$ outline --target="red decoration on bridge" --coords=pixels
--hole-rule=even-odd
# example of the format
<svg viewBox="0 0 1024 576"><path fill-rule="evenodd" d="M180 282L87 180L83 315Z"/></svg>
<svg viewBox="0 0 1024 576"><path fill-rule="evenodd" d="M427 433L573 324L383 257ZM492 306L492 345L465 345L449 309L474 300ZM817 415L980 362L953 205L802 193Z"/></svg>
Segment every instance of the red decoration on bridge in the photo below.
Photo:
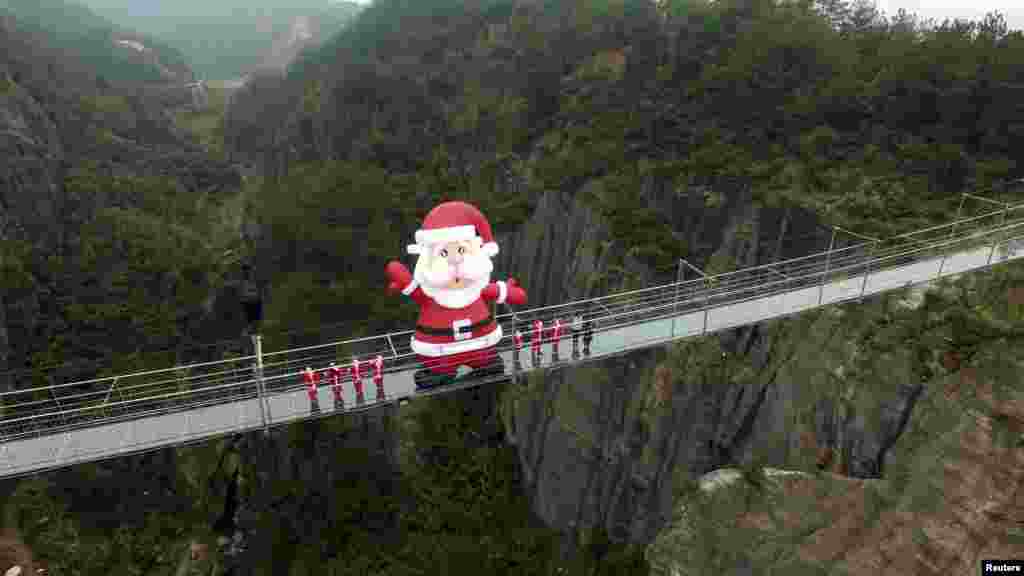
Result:
<svg viewBox="0 0 1024 576"><path fill-rule="evenodd" d="M556 345L561 338L563 334L563 329L564 327L560 319L555 319L553 327L551 331L552 337Z"/></svg>
<svg viewBox="0 0 1024 576"><path fill-rule="evenodd" d="M531 347L533 353L540 353L541 344L543 339L543 333L544 329L542 320L535 320L533 323L533 333L531 341Z"/></svg>
<svg viewBox="0 0 1024 576"><path fill-rule="evenodd" d="M454 201L440 204L428 213L407 252L418 256L413 274L400 262L392 261L385 268L389 293L400 293L410 297L420 306L420 313L411 347L425 366L435 374L454 375L459 365L467 365L474 369L486 367L497 361L496 346L502 338L502 331L491 312L490 302L521 305L526 303L526 293L514 280L491 282L492 258L498 253L489 222L475 206L464 202Z"/></svg>
<svg viewBox="0 0 1024 576"><path fill-rule="evenodd" d="M361 364L358 358L353 358L353 361L351 371L352 380L358 397L363 395L362 383Z"/></svg>
<svg viewBox="0 0 1024 576"><path fill-rule="evenodd" d="M374 372L373 379L376 387L377 397L378 401L383 401L385 397L383 383L383 357L378 354L371 362Z"/></svg>
<svg viewBox="0 0 1024 576"><path fill-rule="evenodd" d="M307 386L308 395L311 401L317 401L317 385L320 379L320 373L314 371L309 367L307 367L303 374L303 378Z"/></svg>
<svg viewBox="0 0 1024 576"><path fill-rule="evenodd" d="M373 379L378 389L382 388L383 384L383 356L379 355L374 358L372 362L374 373Z"/></svg>
<svg viewBox="0 0 1024 576"><path fill-rule="evenodd" d="M335 400L338 402L342 402L342 380L345 370L334 363L328 368L328 373Z"/></svg>
<svg viewBox="0 0 1024 576"><path fill-rule="evenodd" d="M556 318L550 332L550 337L551 337L553 353L557 362L559 352L558 347L563 334L563 325L560 319Z"/></svg>

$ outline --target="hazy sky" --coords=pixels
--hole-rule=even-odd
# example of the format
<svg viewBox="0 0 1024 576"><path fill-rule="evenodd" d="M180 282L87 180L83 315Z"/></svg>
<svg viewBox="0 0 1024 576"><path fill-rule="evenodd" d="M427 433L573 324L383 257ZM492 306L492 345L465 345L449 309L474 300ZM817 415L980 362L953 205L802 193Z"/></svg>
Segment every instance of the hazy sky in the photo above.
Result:
<svg viewBox="0 0 1024 576"><path fill-rule="evenodd" d="M955 0L876 0L876 4L881 11L890 16L895 15L900 8L917 15L924 19L934 18L938 24L945 18L956 19L981 20L987 12L996 11L1002 13L1010 30L1024 30L1024 3L1020 0L977 0L973 1Z"/></svg>

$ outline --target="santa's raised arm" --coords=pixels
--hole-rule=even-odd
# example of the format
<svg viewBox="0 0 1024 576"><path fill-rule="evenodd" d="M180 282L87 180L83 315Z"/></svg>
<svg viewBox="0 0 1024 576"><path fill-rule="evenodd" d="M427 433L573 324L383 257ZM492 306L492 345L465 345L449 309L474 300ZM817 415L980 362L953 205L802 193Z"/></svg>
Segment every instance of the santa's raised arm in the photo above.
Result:
<svg viewBox="0 0 1024 576"><path fill-rule="evenodd" d="M494 346L501 338L501 328L496 322L487 303L491 301L519 305L526 304L526 293L514 280L490 282L493 269L492 257L499 253L489 223L476 207L463 202L454 201L437 205L424 219L423 227L415 235L416 243L408 247L409 254L419 255L413 273L398 261L387 263L385 272L389 280L388 289L392 294L401 293L410 297L420 305L420 314L411 348L423 357L436 357Z"/></svg>

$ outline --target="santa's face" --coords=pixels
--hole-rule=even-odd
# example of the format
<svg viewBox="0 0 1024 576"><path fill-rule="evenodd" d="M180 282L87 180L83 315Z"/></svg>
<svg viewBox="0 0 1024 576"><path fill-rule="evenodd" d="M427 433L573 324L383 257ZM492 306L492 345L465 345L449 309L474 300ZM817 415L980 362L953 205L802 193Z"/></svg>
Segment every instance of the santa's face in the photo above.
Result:
<svg viewBox="0 0 1024 576"><path fill-rule="evenodd" d="M491 258L481 250L482 243L480 239L434 245L418 257L414 275L425 293L443 307L455 309L464 308L478 299L484 287L489 283L493 265Z"/></svg>

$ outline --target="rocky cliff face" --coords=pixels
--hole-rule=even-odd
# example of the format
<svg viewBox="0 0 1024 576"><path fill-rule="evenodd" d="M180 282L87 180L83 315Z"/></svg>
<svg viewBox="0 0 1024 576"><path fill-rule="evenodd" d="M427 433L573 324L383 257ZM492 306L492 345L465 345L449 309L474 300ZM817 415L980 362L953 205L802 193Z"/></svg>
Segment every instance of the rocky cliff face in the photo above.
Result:
<svg viewBox="0 0 1024 576"><path fill-rule="evenodd" d="M62 183L64 152L54 124L45 111L33 97L5 71L0 73L0 243L14 247L15 243L44 242L48 250L60 244L64 230L53 230L54 217L63 210ZM6 291L0 298L0 371L8 370L13 335L9 331L7 307L20 297L21 313L32 317L39 306L38 296L30 294L17 294ZM0 382L0 388L4 389L11 384L5 380Z"/></svg>
<svg viewBox="0 0 1024 576"><path fill-rule="evenodd" d="M862 405L858 410L837 406L834 380L858 353L849 334L841 330L840 312L833 310L730 331L670 350L646 350L591 366L534 376L523 390L511 392L503 406L504 418L516 441L537 513L551 525L563 529L601 526L617 539L646 544L658 533L673 502L673 485L681 478L692 478L729 464L760 462L783 466L799 461L812 470L819 452L842 451L842 472L857 477L879 477L887 452L899 436L922 387L903 364L894 366L896 381L859 392ZM612 241L599 219L581 203L550 192L539 199L536 211L521 231L502 235L499 270L523 278L535 306L589 296L584 279L605 269L612 250L624 250L623 239ZM715 210L663 192L652 182L644 187L645 198L677 223L677 237L695 247L692 262L701 266L711 253L724 254L743 267L818 250L828 237L817 232L814 219L795 210L758 208L739 190L726 195L726 202ZM647 282L658 280L633 263L632 268Z"/></svg>
<svg viewBox="0 0 1024 576"><path fill-rule="evenodd" d="M613 238L607 223L576 194L547 190L531 202L535 207L527 222L515 230L496 230L501 251L497 257L496 270L516 277L529 287L530 306L542 306L598 295L593 279L608 272L609 263L621 261L627 271L625 277L611 282L609 289L614 291L625 287L673 281L673 277L658 277L626 254L631 246L630 238ZM725 254L741 267L798 256L827 246L828 238L812 214L797 208L763 208L755 206L748 190L721 186L724 202L709 207L701 190L696 188L677 192L666 183L651 178L637 183L642 201L661 215L690 263L702 268L715 252ZM526 194L525 186L510 180L508 194ZM694 273L687 271L685 278L693 279Z"/></svg>
<svg viewBox="0 0 1024 576"><path fill-rule="evenodd" d="M52 36L27 27L8 14L0 15L0 212L0 239L15 257L31 259L24 267L36 288L19 292L15 286L6 287L0 319L0 372L15 348L27 345L27 339L39 325L40 309L48 296L38 285L53 285L60 280L41 276L40 270L49 259L68 258L83 224L99 209L115 201L102 188L98 194L73 195L65 185L66 177L85 161L98 163L97 176L112 174L156 174L179 179L187 190L225 193L240 186L240 175L230 167L189 148L175 130L165 107L142 90L135 92L131 86L111 83L96 76L96 72L54 46Z"/></svg>
<svg viewBox="0 0 1024 576"><path fill-rule="evenodd" d="M251 163L263 167L265 158L271 151L277 129L275 124L267 119L280 115L287 105L287 97L281 93L284 78L279 72L264 70L246 77L246 82L232 91L229 98L225 118L225 138L224 149L231 158L240 162Z"/></svg>
<svg viewBox="0 0 1024 576"><path fill-rule="evenodd" d="M947 384L925 383L930 375L945 372L940 363L960 358L947 349L964 336L942 316L948 306L917 295L889 296L727 332L667 349L642 351L591 366L535 375L523 389L510 391L502 404L503 417L516 442L536 512L554 527L567 530L599 526L617 538L645 544L660 533L680 487L723 465L774 465L809 470L826 469L851 478L887 478L904 474L915 457L902 439L906 430L918 430L919 442L940 433L935 416L913 412L920 401L933 402ZM506 269L530 279L529 288L544 304L582 296L575 275L602 266L586 252L587 244L600 241L601 226L580 206L543 197L534 219L551 224L506 241ZM754 250L753 238L761 246L777 245L785 218L746 203L719 217L725 222L718 252L729 254L742 265L760 264L775 255ZM952 527L964 529L973 543L971 559L1002 547L983 547L977 533L998 530L1000 515L962 519L960 512L950 512L932 526L932 543L919 548L943 553L930 574L961 566L953 550L962 543ZM889 538L909 534L912 515L906 514L870 542L842 551L839 536L829 537L833 547L819 553L821 563L849 557L850 573L861 573L894 556L877 548ZM990 426L984 418L971 425L980 430L942 444L953 456L974 462L1009 453L985 447ZM952 480L944 480L930 489L960 510L1016 506L1014 489L994 490L992 502L964 505ZM1015 457L990 469L1015 487L1013 466ZM947 476L968 474L968 468L955 463L945 467ZM744 224L754 231L745 239L734 231ZM838 515L845 507L837 502L823 512ZM1016 422L1004 409L993 419ZM922 483L935 473L915 469ZM1019 384L1019 365L1007 377ZM977 487L982 480L973 475L964 482Z"/></svg>
<svg viewBox="0 0 1024 576"><path fill-rule="evenodd" d="M0 215L0 229L7 239L40 238L59 208L61 192L61 163L64 158L64 151L55 125L42 107L25 88L15 82L7 75L6 88L0 91L0 204L3 208Z"/></svg>
<svg viewBox="0 0 1024 576"><path fill-rule="evenodd" d="M737 471L716 470L717 483L703 477L701 493L692 494L675 507L672 520L648 551L656 574L672 575L706 574L716 570L737 573L738 568L799 573L823 570L837 574L967 574L975 572L982 558L1018 558L1024 547L1020 525L1024 512L1024 452L1021 440L1024 418L1020 381L999 393L988 370L998 355L1022 366L1019 349L1010 353L1005 343L996 343L980 354L978 366L959 370L926 385L908 429L894 450L907 474L895 474L883 480L863 480L827 473L766 474L756 486ZM776 554L781 545L788 554Z"/></svg>

